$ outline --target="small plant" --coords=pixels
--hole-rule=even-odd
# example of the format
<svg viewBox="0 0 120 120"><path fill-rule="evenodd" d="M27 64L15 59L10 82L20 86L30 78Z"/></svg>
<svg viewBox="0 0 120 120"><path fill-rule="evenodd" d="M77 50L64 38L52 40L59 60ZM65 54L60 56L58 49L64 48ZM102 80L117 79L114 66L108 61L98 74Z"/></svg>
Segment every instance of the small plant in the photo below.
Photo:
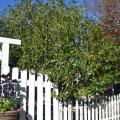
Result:
<svg viewBox="0 0 120 120"><path fill-rule="evenodd" d="M4 75L4 74L0 76L0 112L4 112L9 111L17 110L18 106L19 94L19 84L17 80L16 79L12 79L10 75L11 74Z"/></svg>
<svg viewBox="0 0 120 120"><path fill-rule="evenodd" d="M0 99L0 112L4 112L14 110L15 107L14 102L9 99Z"/></svg>

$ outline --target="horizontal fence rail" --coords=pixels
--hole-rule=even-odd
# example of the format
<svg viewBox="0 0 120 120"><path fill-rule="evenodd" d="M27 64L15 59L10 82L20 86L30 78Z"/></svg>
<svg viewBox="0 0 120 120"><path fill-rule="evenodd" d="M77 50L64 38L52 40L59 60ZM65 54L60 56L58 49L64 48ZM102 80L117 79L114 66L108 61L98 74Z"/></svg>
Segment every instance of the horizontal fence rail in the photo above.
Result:
<svg viewBox="0 0 120 120"><path fill-rule="evenodd" d="M58 94L58 90L57 86L56 86L50 82L47 75L43 76L42 74L38 74L36 75L26 70L22 71L19 71L18 68L13 68L12 71L12 78L17 79L19 80L20 84L20 105L21 109L20 116L20 120L120 120L120 94L111 96L105 96L105 98L103 101L99 102L94 100L89 99L82 101L73 100L75 101L69 101L66 103L62 103L52 96L52 91L56 92L56 94Z"/></svg>

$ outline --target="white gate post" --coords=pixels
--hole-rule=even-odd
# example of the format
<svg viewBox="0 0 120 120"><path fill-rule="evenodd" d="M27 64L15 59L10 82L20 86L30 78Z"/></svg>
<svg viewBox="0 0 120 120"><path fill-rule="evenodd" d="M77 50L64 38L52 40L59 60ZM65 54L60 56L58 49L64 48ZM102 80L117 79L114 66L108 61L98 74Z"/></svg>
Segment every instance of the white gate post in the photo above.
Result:
<svg viewBox="0 0 120 120"><path fill-rule="evenodd" d="M19 40L13 39L2 37L0 37L0 43L2 43L2 50L0 50L0 54L1 66L2 69L0 70L3 71L4 67L5 66L9 66L9 46L10 44L21 45L21 41ZM3 72L2 71L2 73L3 73Z"/></svg>

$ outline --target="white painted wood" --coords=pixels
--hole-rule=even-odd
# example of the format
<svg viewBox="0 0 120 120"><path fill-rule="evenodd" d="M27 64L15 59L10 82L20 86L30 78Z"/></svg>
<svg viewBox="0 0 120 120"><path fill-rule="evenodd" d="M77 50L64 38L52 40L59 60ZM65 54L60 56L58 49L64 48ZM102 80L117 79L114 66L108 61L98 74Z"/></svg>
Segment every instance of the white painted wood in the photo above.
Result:
<svg viewBox="0 0 120 120"><path fill-rule="evenodd" d="M47 74L45 77L45 120L51 120L51 84L50 79L49 81Z"/></svg>
<svg viewBox="0 0 120 120"><path fill-rule="evenodd" d="M43 75L41 74L39 74L37 78L37 120L43 120Z"/></svg>
<svg viewBox="0 0 120 120"><path fill-rule="evenodd" d="M63 120L63 106L61 102L59 102L59 120Z"/></svg>
<svg viewBox="0 0 120 120"><path fill-rule="evenodd" d="M3 66L1 70L1 74L5 74L5 75L9 73L10 69L9 66Z"/></svg>
<svg viewBox="0 0 120 120"><path fill-rule="evenodd" d="M98 106L99 112L99 120L102 120L101 113L101 108L102 110L101 105Z"/></svg>
<svg viewBox="0 0 120 120"><path fill-rule="evenodd" d="M68 103L68 120L72 120L72 104L70 100Z"/></svg>
<svg viewBox="0 0 120 120"><path fill-rule="evenodd" d="M98 120L98 107L96 107L95 110L95 120Z"/></svg>
<svg viewBox="0 0 120 120"><path fill-rule="evenodd" d="M76 120L78 120L79 110L78 104L78 100L76 100L76 107L75 112L76 110L75 114L76 116Z"/></svg>
<svg viewBox="0 0 120 120"><path fill-rule="evenodd" d="M33 75L30 71L29 74L29 84L30 82L29 89L29 93L28 106L29 107L28 112L28 119L30 120L34 120L34 114L35 100L35 88L34 84L35 80L35 75Z"/></svg>
<svg viewBox="0 0 120 120"><path fill-rule="evenodd" d="M0 60L2 60L2 51L0 49Z"/></svg>
<svg viewBox="0 0 120 120"><path fill-rule="evenodd" d="M2 68L4 66L9 66L9 44L7 43L3 43L2 46L2 59L1 64Z"/></svg>
<svg viewBox="0 0 120 120"><path fill-rule="evenodd" d="M54 96L53 101L53 120L59 120L59 102ZM54 87L54 91L57 96L58 94L58 89L57 85L55 86Z"/></svg>
<svg viewBox="0 0 120 120"><path fill-rule="evenodd" d="M21 40L8 38L2 37L0 37L0 43L6 43L10 44L21 45Z"/></svg>
<svg viewBox="0 0 120 120"><path fill-rule="evenodd" d="M92 99L88 98L88 107L87 105L88 109L88 120L91 120L91 105L90 107L91 100Z"/></svg>
<svg viewBox="0 0 120 120"><path fill-rule="evenodd" d="M119 120L119 101L118 103L119 99L118 100L119 96L118 94L116 97L116 116L117 120Z"/></svg>
<svg viewBox="0 0 120 120"><path fill-rule="evenodd" d="M87 120L87 108L86 101L85 99L84 108L84 120Z"/></svg>
<svg viewBox="0 0 120 120"><path fill-rule="evenodd" d="M118 118L120 118L120 93L118 96Z"/></svg>
<svg viewBox="0 0 120 120"><path fill-rule="evenodd" d="M27 71L25 70L23 71L21 71L21 75L20 84L20 110L21 108L20 115L20 120L25 120L26 118L26 99L27 85Z"/></svg>
<svg viewBox="0 0 120 120"><path fill-rule="evenodd" d="M113 101L114 97L112 95L111 100L111 118L114 119L114 115L113 117L114 113L114 105Z"/></svg>
<svg viewBox="0 0 120 120"><path fill-rule="evenodd" d="M18 75L19 71L17 67L16 67L12 69L12 79L14 79L18 80Z"/></svg>
<svg viewBox="0 0 120 120"><path fill-rule="evenodd" d="M80 109L80 120L83 120L83 102L81 102Z"/></svg>
<svg viewBox="0 0 120 120"><path fill-rule="evenodd" d="M36 81L34 81L34 86L37 87L38 86L38 82ZM30 85L30 81L28 79L27 84L28 87ZM43 82L43 88L45 88L46 84L46 82ZM52 84L51 87L52 89Z"/></svg>
<svg viewBox="0 0 120 120"><path fill-rule="evenodd" d="M16 79L18 82L19 84L19 79L18 78L19 72L18 67L17 69L16 67L12 69L12 79ZM13 97L18 97L19 94L18 89L18 84L14 85L14 88L16 92L16 95Z"/></svg>
<svg viewBox="0 0 120 120"><path fill-rule="evenodd" d="M108 95L108 118L110 118L110 97Z"/></svg>
<svg viewBox="0 0 120 120"><path fill-rule="evenodd" d="M88 120L91 120L91 107L88 107Z"/></svg>
<svg viewBox="0 0 120 120"><path fill-rule="evenodd" d="M0 57L2 69L3 69L3 66L9 66L9 44L12 44L21 45L21 41L20 40L12 39L8 38L0 37L0 43L2 43L2 52L0 49Z"/></svg>
<svg viewBox="0 0 120 120"><path fill-rule="evenodd" d="M115 112L115 107L114 100L114 96L112 96L113 100L112 98L112 105L113 113L112 117L114 120Z"/></svg>
<svg viewBox="0 0 120 120"><path fill-rule="evenodd" d="M94 115L95 117L94 113L94 109L95 110L93 105L92 110L92 120L95 120ZM94 105L94 102L93 103Z"/></svg>
<svg viewBox="0 0 120 120"><path fill-rule="evenodd" d="M101 111L101 116L102 120L105 120L106 119L105 112L105 100L103 100Z"/></svg>
<svg viewBox="0 0 120 120"><path fill-rule="evenodd" d="M105 104L105 116L107 120L108 118L108 101L106 101Z"/></svg>
<svg viewBox="0 0 120 120"><path fill-rule="evenodd" d="M65 102L64 105L64 120L67 120L67 106Z"/></svg>
<svg viewBox="0 0 120 120"><path fill-rule="evenodd" d="M116 102L116 95L114 95L114 117L116 120L117 117L117 113L116 115L117 112L116 107L117 109Z"/></svg>

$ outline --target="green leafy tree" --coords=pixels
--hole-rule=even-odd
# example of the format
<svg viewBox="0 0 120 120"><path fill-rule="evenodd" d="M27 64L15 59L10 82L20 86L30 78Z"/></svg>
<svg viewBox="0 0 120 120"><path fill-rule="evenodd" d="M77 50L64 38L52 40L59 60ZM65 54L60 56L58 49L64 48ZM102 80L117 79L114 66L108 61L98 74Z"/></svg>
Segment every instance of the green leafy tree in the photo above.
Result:
<svg viewBox="0 0 120 120"><path fill-rule="evenodd" d="M18 38L22 40L22 47L21 45L22 50L19 62L19 66L23 69L33 69L44 74L47 74L52 82L58 85L59 89L59 93L58 98L61 100L66 100L72 98L79 98L83 96L92 96L97 92L102 94L104 90L105 90L112 84L118 83L120 74L118 65L119 61L120 47L111 41L111 42L104 40L101 31L99 27L96 22L90 19L85 19L84 16L82 7L71 4L67 5L63 2L54 1L50 3L37 2L33 3L24 1L24 5L22 2L13 9L9 10L9 14L5 17L8 19L7 25L10 35L12 32L13 38Z"/></svg>

